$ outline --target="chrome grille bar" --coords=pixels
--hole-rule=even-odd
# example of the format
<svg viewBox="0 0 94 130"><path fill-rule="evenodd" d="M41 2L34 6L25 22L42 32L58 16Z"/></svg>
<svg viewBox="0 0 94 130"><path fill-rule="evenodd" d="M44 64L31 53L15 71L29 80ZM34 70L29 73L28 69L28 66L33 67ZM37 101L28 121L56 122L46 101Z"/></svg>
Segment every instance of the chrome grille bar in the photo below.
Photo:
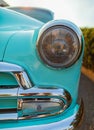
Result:
<svg viewBox="0 0 94 130"><path fill-rule="evenodd" d="M3 98L7 98L5 99L10 98L16 97L17 98L18 97L17 92L18 94L18 88L13 88L9 89L5 88L1 89L3 88L0 88L0 99Z"/></svg>
<svg viewBox="0 0 94 130"><path fill-rule="evenodd" d="M40 111L38 115L35 111L31 112L34 113L30 115L30 114L27 116L23 116L23 114L19 114L21 115L17 118L20 119L25 119L32 118L45 117L59 114L61 113L70 106L71 102L71 97L69 93L65 90L61 88L45 87L44 88L39 86L40 87L33 86L35 87L25 90L24 90L21 88L19 88L18 97L18 109L19 113L22 113L24 110L24 106L28 104L28 106L31 102L31 105L29 105L33 107L33 103L35 107L36 102L39 106L41 106L39 105L44 103L42 102L45 102L44 105L46 104L47 105L48 102L48 105L52 103L54 104L52 105L61 106L61 109L59 111L55 112L54 112L53 108L52 110L50 110L44 114L40 114ZM38 107L37 104L36 106ZM44 107L46 106L44 106L42 106ZM42 108L38 108L40 109Z"/></svg>
<svg viewBox="0 0 94 130"><path fill-rule="evenodd" d="M6 105L2 106L3 104L0 104L0 121L7 120L17 120L18 116L17 109L17 105L18 91L18 86L17 86L13 88L7 88L9 89L0 87L0 100L1 98L2 102L6 103L5 104ZM12 105L11 106L11 101L16 101L16 105L14 109ZM6 101L10 100L10 105L9 102Z"/></svg>
<svg viewBox="0 0 94 130"><path fill-rule="evenodd" d="M17 120L18 116L17 109L2 109L4 110L0 109L0 121L9 120Z"/></svg>
<svg viewBox="0 0 94 130"><path fill-rule="evenodd" d="M4 62L0 62L0 72L4 73L7 72L5 73L9 72L12 73L13 77L14 76L18 83L20 87L23 87L24 89L28 89L32 87L33 87L33 85L30 80L27 74L22 67L19 66L14 64Z"/></svg>

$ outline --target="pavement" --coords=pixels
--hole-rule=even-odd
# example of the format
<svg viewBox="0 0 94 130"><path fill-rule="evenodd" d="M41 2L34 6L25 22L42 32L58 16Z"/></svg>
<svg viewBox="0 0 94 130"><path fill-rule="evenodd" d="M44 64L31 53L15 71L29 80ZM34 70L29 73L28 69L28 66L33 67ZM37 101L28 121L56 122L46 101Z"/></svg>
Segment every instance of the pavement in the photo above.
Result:
<svg viewBox="0 0 94 130"><path fill-rule="evenodd" d="M81 74L80 85L79 92L79 96L83 98L84 104L84 113L85 111L84 119L82 123L81 129L80 127L79 130L94 130L94 82L89 79L83 74Z"/></svg>

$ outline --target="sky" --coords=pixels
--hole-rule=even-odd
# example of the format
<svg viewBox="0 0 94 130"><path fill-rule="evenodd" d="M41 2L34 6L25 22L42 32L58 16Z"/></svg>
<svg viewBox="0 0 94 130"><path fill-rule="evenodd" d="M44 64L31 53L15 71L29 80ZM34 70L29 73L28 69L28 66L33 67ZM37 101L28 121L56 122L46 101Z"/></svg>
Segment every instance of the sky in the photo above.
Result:
<svg viewBox="0 0 94 130"><path fill-rule="evenodd" d="M55 15L55 19L64 19L69 20L73 22L80 27L94 27L94 0L4 0L12 6L25 6L40 7L49 9L53 11Z"/></svg>

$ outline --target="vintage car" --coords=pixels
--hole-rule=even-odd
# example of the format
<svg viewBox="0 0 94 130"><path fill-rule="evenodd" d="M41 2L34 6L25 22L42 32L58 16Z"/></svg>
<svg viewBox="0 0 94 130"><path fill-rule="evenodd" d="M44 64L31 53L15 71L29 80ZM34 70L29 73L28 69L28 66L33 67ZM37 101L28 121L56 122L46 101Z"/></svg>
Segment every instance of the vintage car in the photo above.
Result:
<svg viewBox="0 0 94 130"><path fill-rule="evenodd" d="M84 48L84 39L82 33L78 27L70 21L64 20L53 20L53 13L49 11L46 11L45 16L42 15L43 11L44 10L40 11L34 8L37 15L36 17L31 17L13 10L4 8L0 8L0 129L5 130L66 130L75 130L78 125L82 119L83 115L83 101L79 99L78 100L79 81L81 70L82 61ZM43 17L45 20L44 22Z"/></svg>

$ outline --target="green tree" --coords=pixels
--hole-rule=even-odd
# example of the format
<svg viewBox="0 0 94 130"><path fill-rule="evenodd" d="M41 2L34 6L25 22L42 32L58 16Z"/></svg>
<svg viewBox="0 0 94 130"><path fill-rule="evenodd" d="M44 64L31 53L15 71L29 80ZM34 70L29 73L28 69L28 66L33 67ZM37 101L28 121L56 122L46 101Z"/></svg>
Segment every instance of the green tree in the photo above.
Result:
<svg viewBox="0 0 94 130"><path fill-rule="evenodd" d="M85 49L84 56L83 65L87 68L92 70L93 72L94 70L94 28L84 28L80 29L82 30L84 36L85 42Z"/></svg>

